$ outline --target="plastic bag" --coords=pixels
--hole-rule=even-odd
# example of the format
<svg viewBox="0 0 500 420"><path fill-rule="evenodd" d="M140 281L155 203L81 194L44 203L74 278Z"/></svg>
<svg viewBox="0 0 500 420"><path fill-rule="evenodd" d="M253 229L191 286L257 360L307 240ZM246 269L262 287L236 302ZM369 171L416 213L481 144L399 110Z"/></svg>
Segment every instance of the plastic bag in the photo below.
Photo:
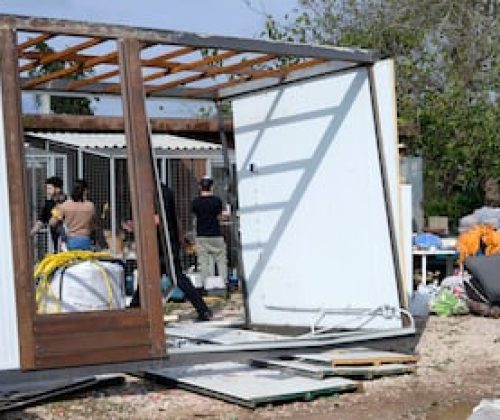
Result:
<svg viewBox="0 0 500 420"><path fill-rule="evenodd" d="M457 297L453 295L453 293L446 289L443 289L436 298L432 304L431 310L439 316L445 317L453 315L455 307L460 303Z"/></svg>
<svg viewBox="0 0 500 420"><path fill-rule="evenodd" d="M438 290L437 286L433 285L428 285L420 284L417 289L413 294L410 301L409 308L410 311L413 316L420 316L424 317L428 315L430 306L437 294Z"/></svg>
<svg viewBox="0 0 500 420"><path fill-rule="evenodd" d="M417 247L423 249L437 248L436 249L442 248L442 244L441 239L437 236L433 234L429 233L418 233L413 239L413 244Z"/></svg>

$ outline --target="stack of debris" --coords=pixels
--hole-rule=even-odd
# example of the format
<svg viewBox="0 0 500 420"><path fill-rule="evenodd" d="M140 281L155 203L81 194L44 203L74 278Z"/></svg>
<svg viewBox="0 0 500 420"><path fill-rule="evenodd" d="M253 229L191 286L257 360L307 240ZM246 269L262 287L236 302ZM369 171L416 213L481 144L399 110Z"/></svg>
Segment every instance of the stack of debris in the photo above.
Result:
<svg viewBox="0 0 500 420"><path fill-rule="evenodd" d="M373 379L378 377L416 372L417 356L362 348L345 348L320 353L302 354L284 357L251 359L248 364L232 362L224 362L147 371L147 377L156 381L252 408L264 404L294 400L309 400L321 396L361 390L363 386L355 379Z"/></svg>
<svg viewBox="0 0 500 420"><path fill-rule="evenodd" d="M125 378L123 375L97 375L81 378L39 381L5 384L0 384L0 417L6 412L16 410L61 398L61 397L85 391L124 384Z"/></svg>

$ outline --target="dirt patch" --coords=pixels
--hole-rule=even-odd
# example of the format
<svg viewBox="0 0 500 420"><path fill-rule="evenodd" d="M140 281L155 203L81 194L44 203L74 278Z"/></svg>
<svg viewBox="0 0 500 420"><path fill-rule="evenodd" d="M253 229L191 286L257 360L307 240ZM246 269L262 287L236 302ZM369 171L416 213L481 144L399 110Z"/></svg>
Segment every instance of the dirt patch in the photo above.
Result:
<svg viewBox="0 0 500 420"><path fill-rule="evenodd" d="M267 406L253 410L245 409L238 406L177 389L171 389L129 376L124 385L87 393L70 399L30 408L21 412L8 414L7 419L58 419L62 418L81 419L98 419L102 418L125 419L182 419L211 418L231 420L265 418L322 419L449 419L458 420L467 418L472 408L483 398L500 398L500 320L468 316L449 318L430 317L427 321L419 323L419 334L415 337L374 342L372 347L402 351L415 350L420 356L416 374L365 381L363 392L316 399L309 402L296 402L275 406Z"/></svg>

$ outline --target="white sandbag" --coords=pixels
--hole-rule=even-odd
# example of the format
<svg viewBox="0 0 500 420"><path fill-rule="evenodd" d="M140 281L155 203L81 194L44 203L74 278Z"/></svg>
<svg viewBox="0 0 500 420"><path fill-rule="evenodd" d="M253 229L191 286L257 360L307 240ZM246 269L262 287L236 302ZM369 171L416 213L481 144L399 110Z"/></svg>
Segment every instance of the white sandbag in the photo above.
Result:
<svg viewBox="0 0 500 420"><path fill-rule="evenodd" d="M223 278L219 276L209 276L205 278L204 283L204 287L206 291L225 290L226 285Z"/></svg>
<svg viewBox="0 0 500 420"><path fill-rule="evenodd" d="M122 265L118 263L99 261L85 261L64 269L58 269L54 274L51 282L49 291L42 299L40 307L42 313L71 312L117 309L125 308L124 270Z"/></svg>
<svg viewBox="0 0 500 420"><path fill-rule="evenodd" d="M198 289L203 288L204 284L203 283L203 279L200 272L189 272L185 274L190 280L193 286Z"/></svg>

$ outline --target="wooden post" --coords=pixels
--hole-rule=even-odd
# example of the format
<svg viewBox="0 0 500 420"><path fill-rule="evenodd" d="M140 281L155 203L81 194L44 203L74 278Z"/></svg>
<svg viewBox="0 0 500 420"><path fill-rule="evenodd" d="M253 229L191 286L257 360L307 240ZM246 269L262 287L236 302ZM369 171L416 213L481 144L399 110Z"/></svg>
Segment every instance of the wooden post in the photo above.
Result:
<svg viewBox="0 0 500 420"><path fill-rule="evenodd" d="M154 219L156 192L153 176L153 164L150 140L148 133L143 84L140 60L141 43L134 39L125 38L119 41L120 72L122 91L122 99L127 147L128 170L137 249L137 255L141 308L147 310L151 328L152 357L165 355L166 347L163 319L162 303L160 292L160 271L156 227Z"/></svg>
<svg viewBox="0 0 500 420"><path fill-rule="evenodd" d="M33 325L35 307L34 294L34 287L32 279L32 262L28 231L27 197L24 156L24 139L21 118L21 95L20 91L16 35L15 31L10 29L0 29L0 59L1 97L3 111L2 115L5 140L9 194L10 218L12 237L12 245L16 291L17 312L21 367L25 369L34 368L34 348Z"/></svg>

